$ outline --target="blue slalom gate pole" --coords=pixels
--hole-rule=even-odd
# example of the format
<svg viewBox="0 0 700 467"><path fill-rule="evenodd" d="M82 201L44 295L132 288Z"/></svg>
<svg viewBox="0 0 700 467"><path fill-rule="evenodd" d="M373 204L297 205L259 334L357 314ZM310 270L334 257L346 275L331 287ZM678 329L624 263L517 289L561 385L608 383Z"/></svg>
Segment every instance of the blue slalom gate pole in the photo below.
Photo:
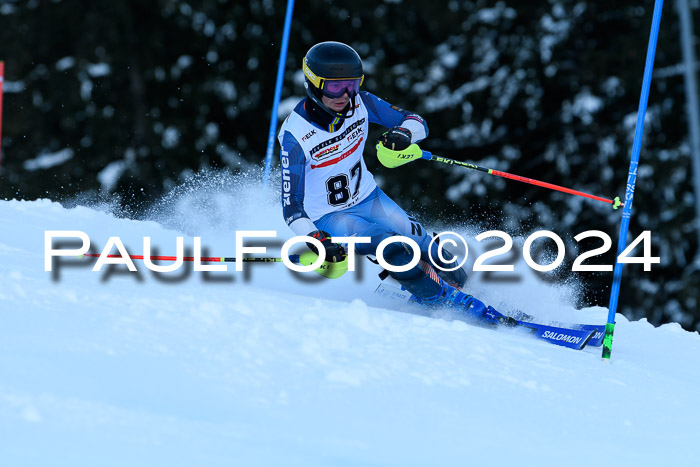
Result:
<svg viewBox="0 0 700 467"><path fill-rule="evenodd" d="M263 184L266 188L268 186L274 148L275 135L277 127L279 102L281 98L281 94L287 53L294 5L294 0L288 0L287 5L284 28L279 59L274 99L269 131L268 141L265 160Z"/></svg>
<svg viewBox="0 0 700 467"><path fill-rule="evenodd" d="M617 251L617 258L625 251L626 246L638 166L645 119L654 61L663 4L663 0L655 0L650 37L648 45L646 60L633 144L631 161L628 176ZM616 261L609 305L609 311L603 343L602 359L610 359L618 300L623 267L623 263Z"/></svg>

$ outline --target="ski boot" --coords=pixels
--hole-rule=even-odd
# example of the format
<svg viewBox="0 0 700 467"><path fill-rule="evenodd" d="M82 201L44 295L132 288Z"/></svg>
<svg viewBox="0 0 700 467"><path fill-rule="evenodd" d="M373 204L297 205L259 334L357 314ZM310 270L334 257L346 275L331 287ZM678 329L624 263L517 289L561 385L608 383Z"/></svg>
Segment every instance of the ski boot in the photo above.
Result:
<svg viewBox="0 0 700 467"><path fill-rule="evenodd" d="M490 306L486 306L483 302L468 294L440 280L442 287L441 292L435 296L427 298L420 298L413 295L411 299L412 302L432 307L447 307L464 311L468 320L483 324L490 326L503 325L508 327L512 327L518 324L517 320L509 316L504 315Z"/></svg>

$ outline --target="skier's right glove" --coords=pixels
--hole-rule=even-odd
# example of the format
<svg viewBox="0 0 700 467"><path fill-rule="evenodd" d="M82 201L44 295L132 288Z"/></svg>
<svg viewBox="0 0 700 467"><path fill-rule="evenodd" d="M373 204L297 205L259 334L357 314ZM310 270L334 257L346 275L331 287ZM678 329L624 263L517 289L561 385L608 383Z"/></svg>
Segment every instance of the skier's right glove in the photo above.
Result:
<svg viewBox="0 0 700 467"><path fill-rule="evenodd" d="M344 248L340 244L332 242L330 234L324 231L317 230L308 234L307 236L312 237L320 241L326 250L326 262L340 262L344 261L346 256ZM313 243L307 242L307 245L311 251L318 255L319 252Z"/></svg>

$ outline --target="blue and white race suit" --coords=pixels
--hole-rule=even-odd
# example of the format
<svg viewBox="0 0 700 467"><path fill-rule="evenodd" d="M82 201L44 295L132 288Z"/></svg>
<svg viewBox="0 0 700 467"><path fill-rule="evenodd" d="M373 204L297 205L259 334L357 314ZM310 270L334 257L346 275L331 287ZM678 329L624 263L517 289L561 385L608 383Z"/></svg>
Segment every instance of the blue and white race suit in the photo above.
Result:
<svg viewBox="0 0 700 467"><path fill-rule="evenodd" d="M388 128L399 126L409 129L412 134L412 142L419 142L427 137L428 127L420 116L397 108L368 92L362 91L355 100L354 113L336 130L334 125L324 128L313 122L306 110L307 99L302 100L285 120L278 135L281 147L282 189L283 216L290 227L297 235L306 235L315 230L323 230L336 237L353 235L372 238L371 244L356 244L358 254L375 254L377 245L385 238L396 234L412 237L425 254L431 238L419 223L410 217L379 188L365 164L363 153L367 140L369 122L376 123Z"/></svg>

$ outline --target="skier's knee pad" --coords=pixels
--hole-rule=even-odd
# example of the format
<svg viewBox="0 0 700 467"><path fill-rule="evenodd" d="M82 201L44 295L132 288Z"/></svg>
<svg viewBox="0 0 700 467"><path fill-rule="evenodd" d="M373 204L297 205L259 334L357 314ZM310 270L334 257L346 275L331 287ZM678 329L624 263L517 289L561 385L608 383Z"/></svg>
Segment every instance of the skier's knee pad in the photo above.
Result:
<svg viewBox="0 0 700 467"><path fill-rule="evenodd" d="M384 250L383 253L384 260L393 266L404 266L410 263L414 257L413 249L408 245L403 242L394 242L387 245ZM407 280L414 280L419 278L424 274L417 264L416 266L407 271L399 272L390 271L391 278L392 277L400 282Z"/></svg>
<svg viewBox="0 0 700 467"><path fill-rule="evenodd" d="M446 285L435 272L433 268L428 263L421 261L414 267L406 271L399 272L389 271L389 275L394 279L401 283L403 287L417 297L422 298L429 299L442 296ZM414 258L414 250L407 244L403 242L394 242L387 245L383 253L384 259L393 266L404 266L410 263Z"/></svg>
<svg viewBox="0 0 700 467"><path fill-rule="evenodd" d="M450 269L454 268L456 262L454 261L455 257L449 250L443 247L442 250L442 256L446 261L444 262L440 260L439 256L435 252L430 258L435 262L434 266L438 275L450 285L461 289L466 284L468 277L466 270L462 267L452 270L443 270L446 269Z"/></svg>

